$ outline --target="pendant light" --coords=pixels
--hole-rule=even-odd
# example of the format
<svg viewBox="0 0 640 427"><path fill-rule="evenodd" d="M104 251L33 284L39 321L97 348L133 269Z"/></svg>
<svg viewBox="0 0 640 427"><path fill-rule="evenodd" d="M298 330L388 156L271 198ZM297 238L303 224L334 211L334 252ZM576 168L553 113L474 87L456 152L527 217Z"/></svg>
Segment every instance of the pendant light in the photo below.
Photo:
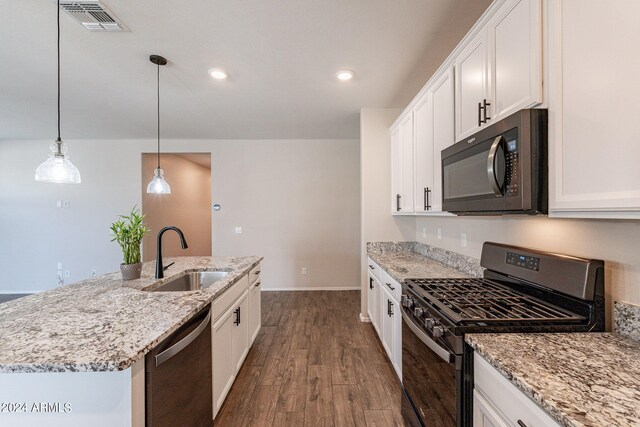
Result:
<svg viewBox="0 0 640 427"><path fill-rule="evenodd" d="M159 84L160 66L166 65L167 61L165 58L157 55L151 55L149 60L157 66L157 168L155 169L153 178L147 187L147 193L162 194L171 194L171 189L169 185L165 180L163 171L160 166L160 82Z"/></svg>
<svg viewBox="0 0 640 427"><path fill-rule="evenodd" d="M35 177L36 181L60 183L68 183L79 184L81 181L80 173L76 166L71 162L66 154L67 150L66 144L61 140L60 123L60 1L57 0L57 125L58 135L56 140L50 145L51 155L42 163L36 168Z"/></svg>

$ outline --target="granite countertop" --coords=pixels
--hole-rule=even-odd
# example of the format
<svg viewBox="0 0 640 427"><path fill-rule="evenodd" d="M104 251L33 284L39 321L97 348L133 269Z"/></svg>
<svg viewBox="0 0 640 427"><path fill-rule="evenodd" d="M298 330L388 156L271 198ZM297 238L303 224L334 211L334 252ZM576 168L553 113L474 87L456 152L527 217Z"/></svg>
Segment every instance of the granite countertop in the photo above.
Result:
<svg viewBox="0 0 640 427"><path fill-rule="evenodd" d="M478 277L482 276L482 270L477 259L461 255L456 253L414 242L381 242L377 243L369 243L367 247L367 255L399 283L407 279L414 278L439 278Z"/></svg>
<svg viewBox="0 0 640 427"><path fill-rule="evenodd" d="M119 272L112 273L4 303L0 307L0 373L19 372L113 371L126 369L142 358L153 347L168 336L227 289L261 261L263 257L178 257L165 259L165 265L176 261L165 273L165 279L155 279L155 261L144 263L141 279L123 281ZM225 278L198 291L178 292L144 292L174 278L195 271L229 271Z"/></svg>
<svg viewBox="0 0 640 427"><path fill-rule="evenodd" d="M512 383L538 404L562 426L640 426L640 342L611 333L558 333L548 334L528 333L524 334L470 334L465 336L467 343Z"/></svg>

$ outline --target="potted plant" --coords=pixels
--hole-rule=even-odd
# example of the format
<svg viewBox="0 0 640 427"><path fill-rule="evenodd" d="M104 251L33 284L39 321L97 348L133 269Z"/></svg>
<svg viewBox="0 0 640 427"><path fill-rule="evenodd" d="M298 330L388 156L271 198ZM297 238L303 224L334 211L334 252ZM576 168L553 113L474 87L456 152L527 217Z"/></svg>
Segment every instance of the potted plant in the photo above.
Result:
<svg viewBox="0 0 640 427"><path fill-rule="evenodd" d="M123 280L130 280L140 278L142 269L141 256L141 247L142 239L149 230L143 222L144 217L135 206L129 215L120 215L118 220L111 225L111 230L113 237L112 241L116 241L121 247L123 254L123 262L120 266Z"/></svg>

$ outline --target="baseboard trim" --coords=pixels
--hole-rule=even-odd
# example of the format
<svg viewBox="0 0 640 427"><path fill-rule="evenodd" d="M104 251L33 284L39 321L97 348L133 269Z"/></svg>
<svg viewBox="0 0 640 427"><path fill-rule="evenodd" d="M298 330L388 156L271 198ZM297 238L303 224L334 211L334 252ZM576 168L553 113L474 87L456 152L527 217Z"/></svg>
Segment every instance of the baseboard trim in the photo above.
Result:
<svg viewBox="0 0 640 427"><path fill-rule="evenodd" d="M361 290L361 287L315 287L293 288L267 288L263 287L261 291L350 291Z"/></svg>
<svg viewBox="0 0 640 427"><path fill-rule="evenodd" d="M360 317L360 321L363 322L370 323L371 321L371 320L368 316L364 316L361 312L359 315Z"/></svg>

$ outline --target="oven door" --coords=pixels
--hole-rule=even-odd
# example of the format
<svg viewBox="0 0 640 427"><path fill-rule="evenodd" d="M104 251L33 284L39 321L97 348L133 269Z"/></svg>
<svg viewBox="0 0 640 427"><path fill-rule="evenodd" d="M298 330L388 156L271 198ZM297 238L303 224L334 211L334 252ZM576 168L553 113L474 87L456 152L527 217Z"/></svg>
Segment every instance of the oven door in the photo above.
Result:
<svg viewBox="0 0 640 427"><path fill-rule="evenodd" d="M462 380L462 356L454 353L441 343L435 341L409 312L403 309L402 314L402 364L404 395L402 410L403 418L407 426L413 427L432 426L439 426L454 427L461 424L461 416L457 415L461 409L461 394L458 390Z"/></svg>

